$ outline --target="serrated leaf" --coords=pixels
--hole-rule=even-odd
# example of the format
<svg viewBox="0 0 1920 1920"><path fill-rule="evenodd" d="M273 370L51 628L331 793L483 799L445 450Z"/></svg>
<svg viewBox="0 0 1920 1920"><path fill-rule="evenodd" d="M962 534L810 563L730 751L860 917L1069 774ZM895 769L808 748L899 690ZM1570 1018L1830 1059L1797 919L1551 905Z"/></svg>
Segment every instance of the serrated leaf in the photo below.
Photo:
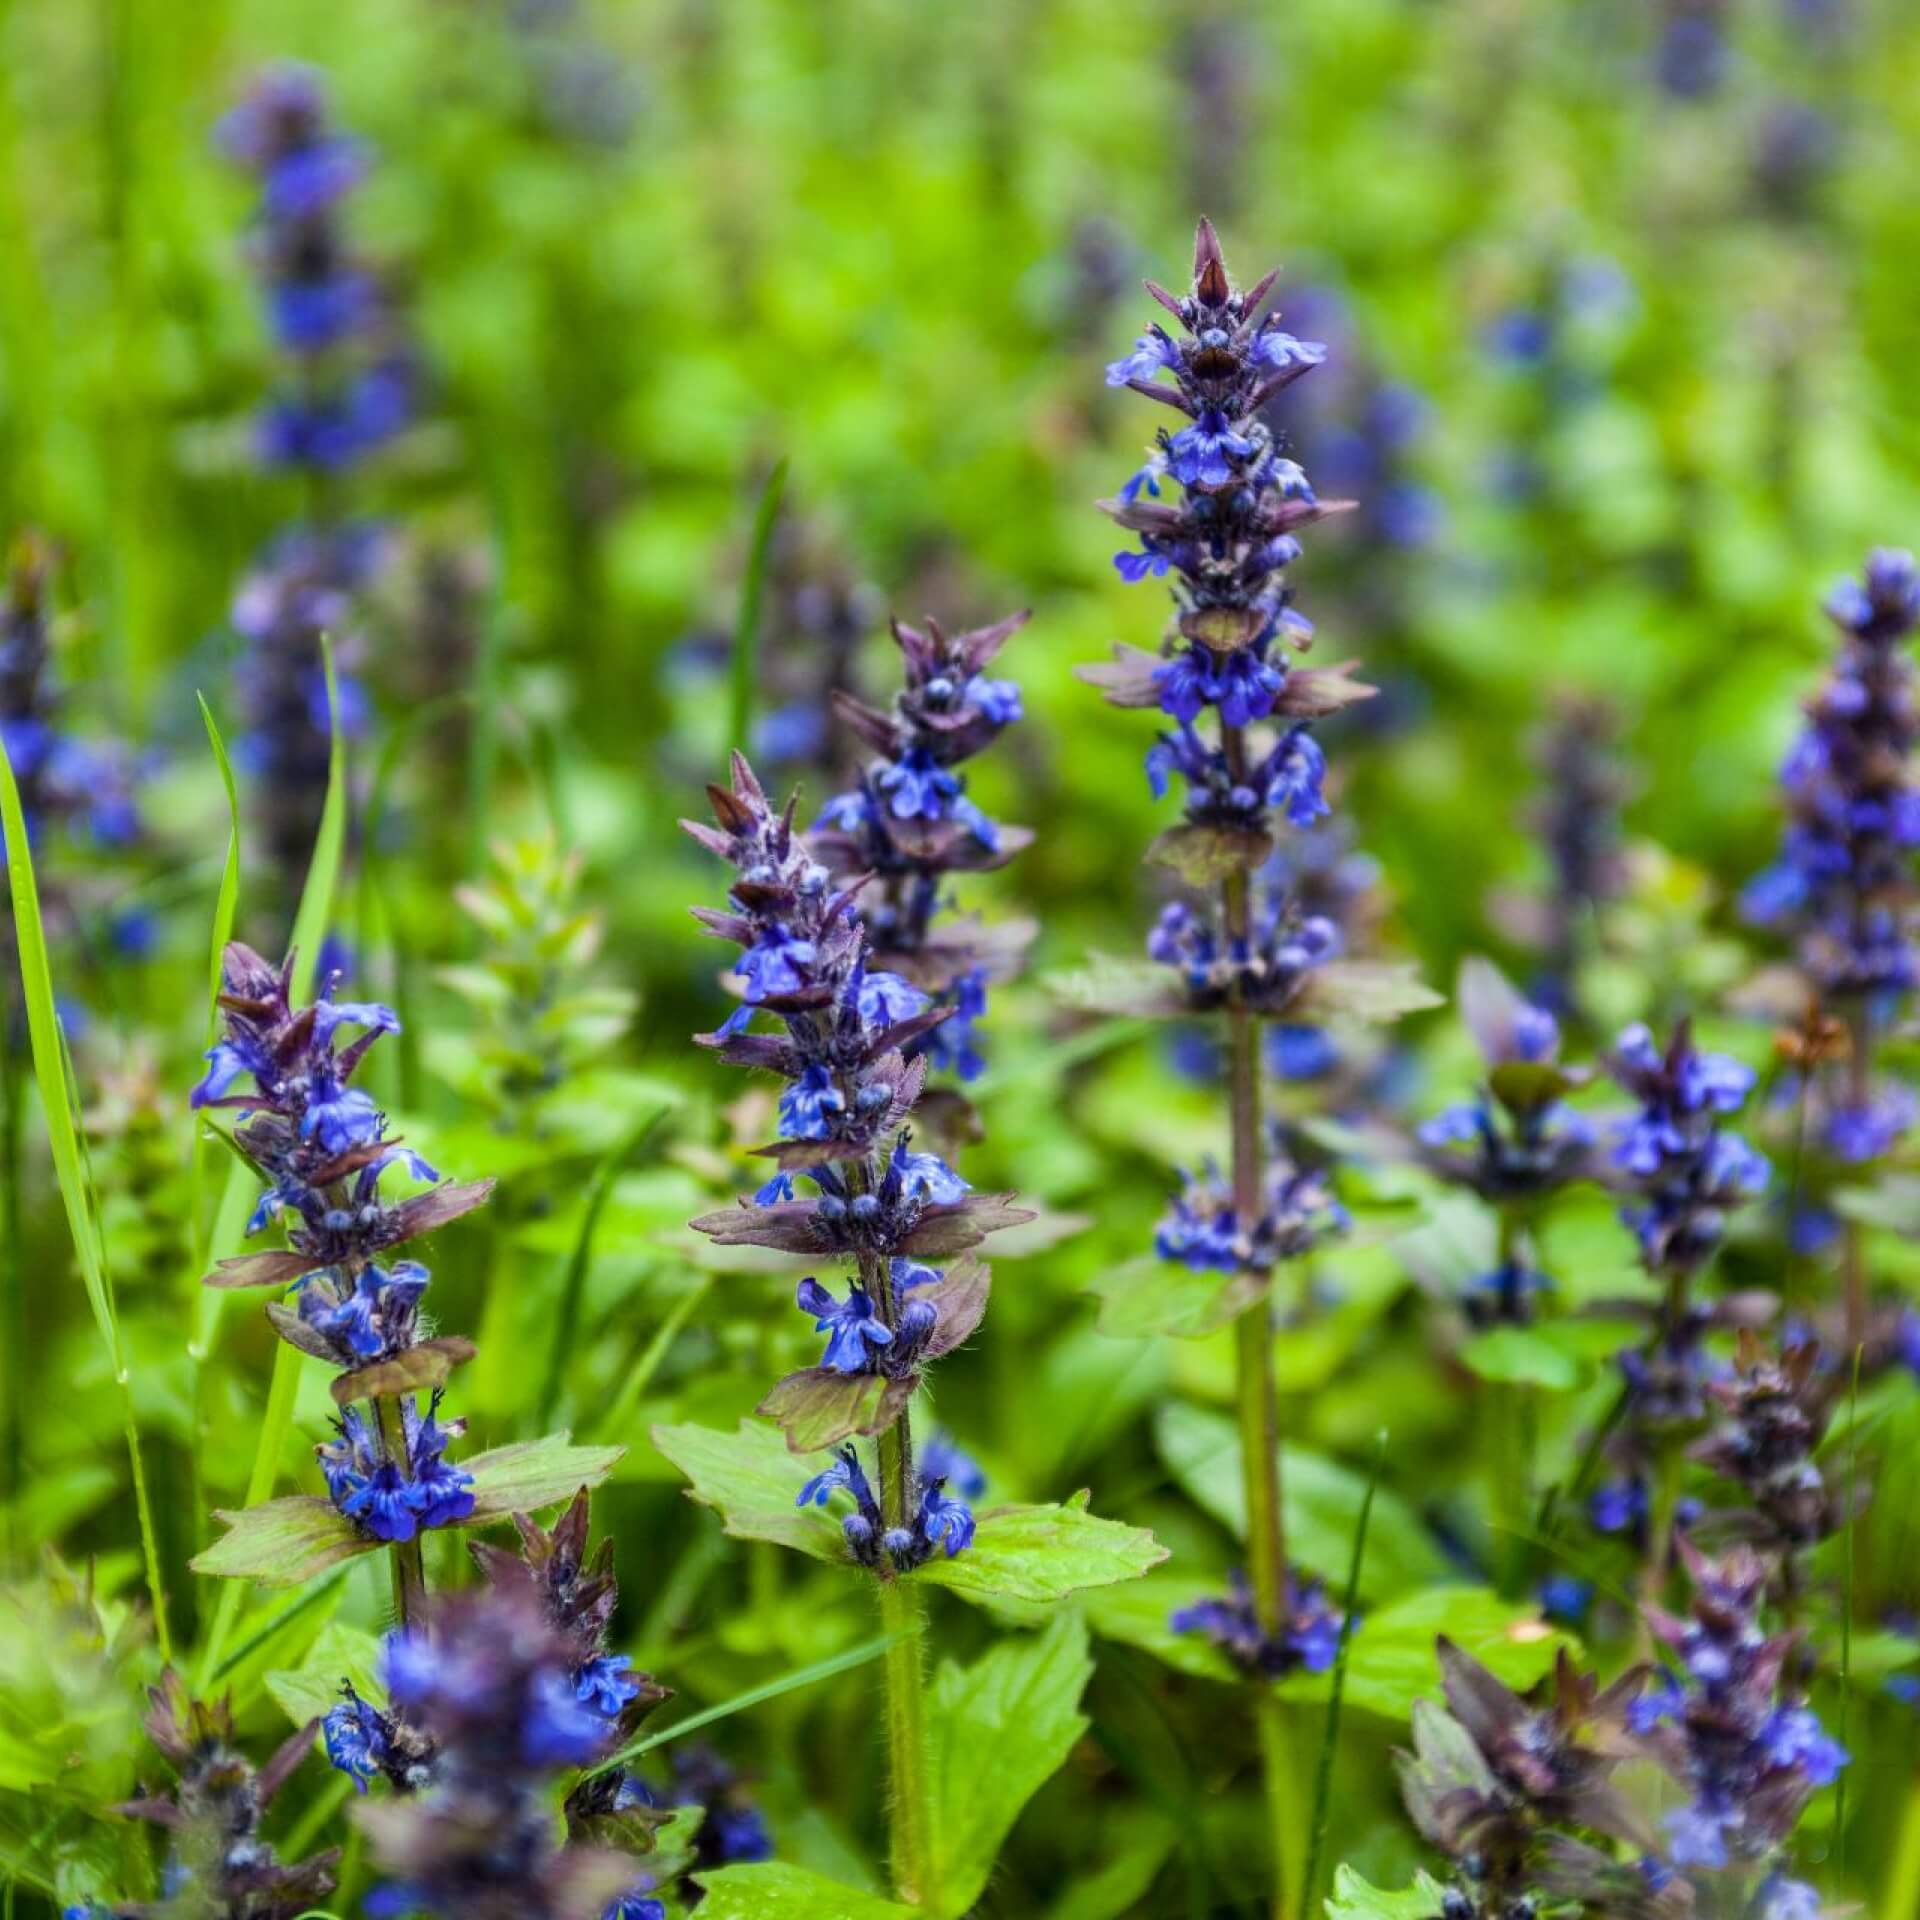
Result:
<svg viewBox="0 0 1920 1920"><path fill-rule="evenodd" d="M1332 961L1313 969L1288 1017L1299 1018L1301 1009L1370 1022L1389 1023L1407 1014L1445 1005L1444 997L1422 984L1412 963L1360 961Z"/></svg>
<svg viewBox="0 0 1920 1920"><path fill-rule="evenodd" d="M1004 1839L1030 1798L1060 1766L1089 1723L1077 1709L1092 1668L1086 1625L1077 1613L1062 1612L1041 1634L1005 1639L967 1669L944 1661L934 1676L928 1704L934 1870L927 1911L941 1917L965 1914L981 1897Z"/></svg>
<svg viewBox="0 0 1920 1920"><path fill-rule="evenodd" d="M912 1920L924 1910L896 1903L825 1878L797 1866L772 1862L723 1868L694 1876L707 1895L699 1908L704 1920Z"/></svg>
<svg viewBox="0 0 1920 1920"><path fill-rule="evenodd" d="M1332 1889L1325 1903L1325 1920L1436 1920L1443 1907L1445 1889L1424 1871L1418 1872L1412 1887L1398 1893L1375 1888L1344 1862L1337 1868Z"/></svg>
<svg viewBox="0 0 1920 1920"><path fill-rule="evenodd" d="M507 1445L456 1463L473 1477L474 1510L463 1525L474 1525L517 1512L530 1513L571 1500L580 1489L600 1486L627 1450L623 1447L584 1447L571 1445L570 1435L563 1431L536 1440Z"/></svg>
<svg viewBox="0 0 1920 1920"><path fill-rule="evenodd" d="M1283 1451L1284 1516L1290 1557L1311 1572L1336 1582L1346 1577L1354 1531L1367 1488L1366 1477L1320 1454L1288 1445ZM1192 1498L1239 1537L1245 1538L1245 1514L1238 1432L1227 1417L1179 1401L1162 1406L1155 1420L1156 1443L1170 1470ZM1454 1571L1413 1509L1388 1487L1376 1489L1360 1592L1363 1601L1377 1602L1409 1590L1448 1580Z"/></svg>
<svg viewBox="0 0 1920 1920"><path fill-rule="evenodd" d="M852 1436L873 1434L893 1424L918 1383L915 1376L895 1379L879 1374L846 1374L815 1366L786 1376L771 1389L755 1410L783 1430L790 1453L803 1454L833 1447Z"/></svg>
<svg viewBox="0 0 1920 1920"><path fill-rule="evenodd" d="M1410 1594L1362 1618L1351 1640L1345 1690L1346 1703L1397 1722L1409 1719L1416 1698L1439 1698L1440 1672L1434 1641L1446 1635L1513 1689L1524 1692L1550 1671L1561 1646L1578 1656L1581 1645L1575 1637L1544 1622L1533 1608L1505 1600L1489 1587L1438 1586Z"/></svg>
<svg viewBox="0 0 1920 1920"><path fill-rule="evenodd" d="M1183 1338L1202 1338L1233 1320L1266 1290L1266 1278L1250 1272L1226 1274L1213 1270L1200 1271L1146 1257L1105 1269L1091 1279L1087 1290L1100 1299L1099 1330L1111 1338L1139 1338L1161 1335Z"/></svg>
<svg viewBox="0 0 1920 1920"><path fill-rule="evenodd" d="M192 1571L209 1576L253 1579L270 1586L297 1585L332 1566L377 1548L380 1543L364 1535L325 1498L297 1495L271 1500L240 1510L216 1510L215 1517L227 1525L228 1532L191 1561Z"/></svg>
<svg viewBox="0 0 1920 1920"><path fill-rule="evenodd" d="M1146 859L1178 872L1189 884L1205 890L1232 874L1256 871L1272 853L1273 841L1266 833L1192 823L1187 823L1163 830L1148 847Z"/></svg>
<svg viewBox="0 0 1920 1920"><path fill-rule="evenodd" d="M1577 1355L1567 1351L1535 1330L1503 1325L1476 1333L1463 1342L1459 1350L1460 1362L1481 1379L1491 1382L1530 1385L1557 1392L1571 1391L1583 1384L1588 1372Z"/></svg>
<svg viewBox="0 0 1920 1920"><path fill-rule="evenodd" d="M719 1511L729 1536L774 1542L823 1560L846 1560L845 1538L837 1521L822 1508L796 1506L797 1495L807 1476L804 1467L794 1460L779 1429L758 1421L743 1419L732 1434L692 1424L654 1427L651 1435L656 1448L688 1477L690 1498Z"/></svg>
<svg viewBox="0 0 1920 1920"><path fill-rule="evenodd" d="M298 1668L273 1670L263 1675L264 1688L297 1727L324 1715L341 1700L341 1682L350 1681L362 1696L379 1706L386 1694L380 1680L381 1643L374 1635L336 1620L324 1627Z"/></svg>
<svg viewBox="0 0 1920 1920"><path fill-rule="evenodd" d="M336 1404L344 1407L361 1400L384 1396L397 1396L443 1385L456 1367L473 1359L477 1350L471 1341L461 1336L444 1336L423 1341L385 1360L338 1374L330 1384L330 1393Z"/></svg>
<svg viewBox="0 0 1920 1920"><path fill-rule="evenodd" d="M1189 1003L1172 975L1152 962L1123 959L1097 952L1090 954L1086 968L1047 976L1042 985L1064 1004L1084 1011L1141 1017L1166 1018L1186 1017L1190 1011Z"/></svg>
<svg viewBox="0 0 1920 1920"><path fill-rule="evenodd" d="M955 1558L935 1557L912 1577L946 1586L966 1598L979 1600L1008 1599L1042 1603L1056 1602L1077 1591L1133 1579L1169 1556L1149 1531L1092 1515L1079 1500L1062 1505L1012 1506L980 1512L974 1542Z"/></svg>

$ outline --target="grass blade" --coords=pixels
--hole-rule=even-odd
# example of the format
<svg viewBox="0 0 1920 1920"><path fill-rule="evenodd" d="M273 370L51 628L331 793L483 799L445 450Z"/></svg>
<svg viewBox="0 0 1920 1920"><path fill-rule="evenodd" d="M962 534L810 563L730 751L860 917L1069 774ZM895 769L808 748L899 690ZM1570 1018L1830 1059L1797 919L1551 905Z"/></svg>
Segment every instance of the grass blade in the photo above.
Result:
<svg viewBox="0 0 1920 1920"><path fill-rule="evenodd" d="M1344 1687L1371 1510L1384 1467L1389 1435L1383 1428L1377 1437L1375 1457L1357 1520L1343 1604L1343 1616L1332 1677L1325 1734L1317 1766L1309 1850L1300 1909L1300 1920L1311 1920L1330 1820L1332 1776L1343 1706Z"/></svg>
<svg viewBox="0 0 1920 1920"><path fill-rule="evenodd" d="M618 1173L654 1132L671 1108L662 1104L604 1156L593 1177L580 1230L569 1259L537 1412L537 1430L546 1431L557 1403L566 1358L573 1346L594 1242L603 1211Z"/></svg>
<svg viewBox="0 0 1920 1920"><path fill-rule="evenodd" d="M881 1635L845 1651L783 1675L630 1743L597 1767L586 1777L594 1777L630 1762L657 1747L757 1705L859 1667L881 1657L900 1635Z"/></svg>
<svg viewBox="0 0 1920 1920"><path fill-rule="evenodd" d="M338 720L338 688L330 643L320 640L330 723L328 787L310 866L292 930L297 954L291 996L296 1004L311 997L318 951L330 921L346 842L347 792L345 742ZM268 1396L243 1504L256 1505L271 1495L292 1420L302 1355L288 1343L277 1340ZM196 1687L203 1692L217 1666L246 1590L243 1581L228 1581L223 1586L198 1665ZM240 1244L245 1215L236 1216L235 1185L230 1183L216 1228L214 1252ZM247 1186L241 1182L239 1205L246 1205Z"/></svg>
<svg viewBox="0 0 1920 1920"><path fill-rule="evenodd" d="M729 745L743 753L750 751L755 667L757 663L760 619L773 535L789 466L784 458L774 466L762 491L756 513L733 639L730 667Z"/></svg>
<svg viewBox="0 0 1920 1920"><path fill-rule="evenodd" d="M112 1288L77 1115L77 1102L54 992L30 844L20 796L10 759L0 744L0 838L4 838L17 955L33 1065L58 1184L86 1290L120 1396L156 1642L164 1661L172 1658L170 1628L129 1377L125 1366Z"/></svg>

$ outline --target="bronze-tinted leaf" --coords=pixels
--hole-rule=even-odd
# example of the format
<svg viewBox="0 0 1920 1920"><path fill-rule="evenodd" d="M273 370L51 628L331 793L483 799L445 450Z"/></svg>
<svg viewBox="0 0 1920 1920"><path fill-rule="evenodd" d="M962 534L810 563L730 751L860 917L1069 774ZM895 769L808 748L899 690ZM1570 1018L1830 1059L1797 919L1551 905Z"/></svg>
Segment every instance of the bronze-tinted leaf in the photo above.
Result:
<svg viewBox="0 0 1920 1920"><path fill-rule="evenodd" d="M945 1272L939 1281L912 1289L910 1298L934 1305L938 1316L934 1330L923 1351L928 1360L938 1359L962 1345L978 1327L986 1309L991 1281L990 1269L978 1259L968 1255Z"/></svg>
<svg viewBox="0 0 1920 1920"><path fill-rule="evenodd" d="M786 1376L770 1390L755 1411L783 1428L789 1450L800 1455L834 1446L854 1435L871 1435L892 1426L907 1403L918 1381L913 1375L898 1379L879 1374L846 1374L815 1366Z"/></svg>
<svg viewBox="0 0 1920 1920"><path fill-rule="evenodd" d="M204 1277L202 1284L219 1290L258 1287L282 1287L325 1264L319 1257L288 1250L272 1250L221 1260L213 1273Z"/></svg>
<svg viewBox="0 0 1920 1920"><path fill-rule="evenodd" d="M1257 636L1267 616L1256 608L1217 606L1187 611L1180 616L1178 624L1183 637L1217 653L1232 653L1250 645Z"/></svg>
<svg viewBox="0 0 1920 1920"><path fill-rule="evenodd" d="M913 1229L901 1242L898 1251L912 1257L935 1259L967 1251L996 1230L1026 1223L1036 1217L1032 1210L1012 1205L1013 1194L995 1196L971 1195L957 1204L927 1208Z"/></svg>
<svg viewBox="0 0 1920 1920"><path fill-rule="evenodd" d="M1074 667L1074 676L1084 683L1100 688L1110 704L1127 709L1147 709L1159 706L1160 691L1155 675L1164 663L1157 655L1122 644L1114 646L1112 663L1088 663Z"/></svg>
<svg viewBox="0 0 1920 1920"><path fill-rule="evenodd" d="M1148 847L1146 858L1175 870L1193 886L1209 888L1233 873L1256 871L1272 854L1273 842L1266 832L1199 823L1186 823L1163 830Z"/></svg>
<svg viewBox="0 0 1920 1920"><path fill-rule="evenodd" d="M302 1318L295 1310L277 1302L269 1302L264 1310L277 1335L299 1351L332 1365L339 1365L338 1354L326 1337Z"/></svg>
<svg viewBox="0 0 1920 1920"><path fill-rule="evenodd" d="M387 1212L388 1244L393 1245L434 1231L484 1204L493 1192L496 1182L490 1177L479 1181L446 1184L406 1200Z"/></svg>
<svg viewBox="0 0 1920 1920"><path fill-rule="evenodd" d="M741 1203L698 1216L688 1224L721 1246L758 1246L795 1254L817 1255L831 1251L816 1226L816 1207L810 1202L792 1201L757 1207Z"/></svg>
<svg viewBox="0 0 1920 1920"><path fill-rule="evenodd" d="M1288 675L1276 705L1276 712L1295 718L1324 717L1377 695L1378 688L1351 677L1349 670L1358 664L1357 660L1325 668L1294 668Z"/></svg>
<svg viewBox="0 0 1920 1920"><path fill-rule="evenodd" d="M389 1358L340 1374L331 1384L331 1396L342 1408L357 1401L396 1396L442 1386L456 1367L472 1359L477 1351L472 1341L460 1336L443 1336L421 1342Z"/></svg>

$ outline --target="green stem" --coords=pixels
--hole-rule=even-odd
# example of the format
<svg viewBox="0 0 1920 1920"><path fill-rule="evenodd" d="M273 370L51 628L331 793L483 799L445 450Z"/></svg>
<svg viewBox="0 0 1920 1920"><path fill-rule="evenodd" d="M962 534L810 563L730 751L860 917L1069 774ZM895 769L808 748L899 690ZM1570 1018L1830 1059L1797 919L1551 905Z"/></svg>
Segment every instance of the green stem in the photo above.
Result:
<svg viewBox="0 0 1920 1920"><path fill-rule="evenodd" d="M1865 1340L1869 1299L1862 1223L1849 1217L1843 1226L1843 1262L1846 1340L1848 1349L1858 1349ZM1856 999L1847 1009L1851 1043L1848 1066L1849 1100L1854 1107L1865 1110L1871 1098L1872 1022L1864 1003Z"/></svg>
<svg viewBox="0 0 1920 1920"><path fill-rule="evenodd" d="M420 1534L416 1534L408 1540L391 1542L390 1557L394 1602L398 1626L404 1633L422 1618L427 1591ZM390 1396L377 1396L372 1403L383 1456L396 1465L403 1479L411 1477L399 1402Z"/></svg>
<svg viewBox="0 0 1920 1920"><path fill-rule="evenodd" d="M0 1118L0 1207L4 1207L4 1300L0 1328L0 1354L4 1354L4 1429L0 1433L0 1489L4 1490L10 1533L18 1527L17 1503L23 1488L24 1437L28 1366L22 1182L21 1078L11 1032L11 1004L0 1010L0 1096L5 1102Z"/></svg>
<svg viewBox="0 0 1920 1920"><path fill-rule="evenodd" d="M936 1905L932 1845L923 1672L924 1608L920 1593L910 1578L884 1577L879 1587L882 1627L888 1638L885 1663L890 1795L890 1864L895 1893L907 1904ZM883 1464L888 1435L882 1437Z"/></svg>
<svg viewBox="0 0 1920 1920"><path fill-rule="evenodd" d="M1302 1906L1307 1855L1302 1828L1303 1806L1291 1728L1286 1708L1268 1684L1263 1683L1256 1705L1257 1732L1262 1759L1265 1803L1275 1854L1274 1920L1292 1920Z"/></svg>

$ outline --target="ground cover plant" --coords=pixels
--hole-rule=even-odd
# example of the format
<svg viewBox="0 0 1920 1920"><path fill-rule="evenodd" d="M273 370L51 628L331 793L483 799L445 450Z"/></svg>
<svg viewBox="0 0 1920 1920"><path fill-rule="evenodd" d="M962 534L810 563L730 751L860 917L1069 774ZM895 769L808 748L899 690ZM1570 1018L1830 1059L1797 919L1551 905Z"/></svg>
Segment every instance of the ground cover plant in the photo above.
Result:
<svg viewBox="0 0 1920 1920"><path fill-rule="evenodd" d="M0 14L0 843L0 1919L472 1920L1814 1920L1920 1914L1920 1186L1914 1130L1920 469L1910 365L1918 40L1877 0L1332 5L626 6L578 0L118 0Z"/></svg>

